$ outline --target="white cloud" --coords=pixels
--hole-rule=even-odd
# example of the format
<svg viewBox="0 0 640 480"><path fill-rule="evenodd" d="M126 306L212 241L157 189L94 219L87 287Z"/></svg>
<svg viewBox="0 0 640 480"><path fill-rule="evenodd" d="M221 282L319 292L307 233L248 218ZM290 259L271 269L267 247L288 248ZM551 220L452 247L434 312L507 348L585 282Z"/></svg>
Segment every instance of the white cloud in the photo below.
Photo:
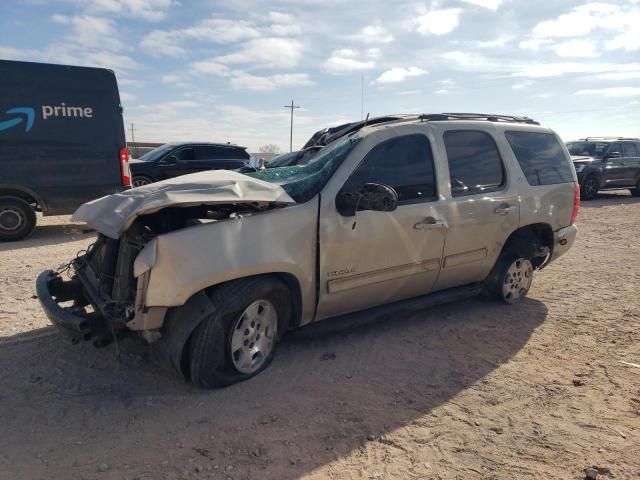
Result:
<svg viewBox="0 0 640 480"><path fill-rule="evenodd" d="M121 90L120 95L120 100L124 102L128 102L133 101L137 99L137 96L129 93L127 92L122 92Z"/></svg>
<svg viewBox="0 0 640 480"><path fill-rule="evenodd" d="M291 36L300 35L303 31L299 20L292 15L284 13L271 11L268 16L268 17L272 24L268 29L269 33L278 36Z"/></svg>
<svg viewBox="0 0 640 480"><path fill-rule="evenodd" d="M620 33L605 43L605 48L608 50L618 50L633 51L640 50L640 34L638 31L638 25L640 25L640 15L636 15L635 28L630 28L628 31Z"/></svg>
<svg viewBox="0 0 640 480"><path fill-rule="evenodd" d="M443 35L451 32L457 28L459 24L459 17L462 11L460 8L449 8L451 9L432 10L417 19L418 23L417 32L424 34Z"/></svg>
<svg viewBox="0 0 640 480"><path fill-rule="evenodd" d="M174 74L166 74L161 76L161 81L164 83L170 84L174 84L178 83L182 81L182 77L180 75Z"/></svg>
<svg viewBox="0 0 640 480"><path fill-rule="evenodd" d="M503 0L462 0L468 3L483 7L491 10L496 11L501 4Z"/></svg>
<svg viewBox="0 0 640 480"><path fill-rule="evenodd" d="M407 68L397 67L391 69L384 72L376 79L375 83L395 83L402 82L410 77L422 76L428 73L427 71L417 67L412 66Z"/></svg>
<svg viewBox="0 0 640 480"><path fill-rule="evenodd" d="M394 36L383 26L379 24L373 24L365 27L357 34L351 36L354 40L369 44L386 44L391 42L394 40Z"/></svg>
<svg viewBox="0 0 640 480"><path fill-rule="evenodd" d="M519 48L526 49L534 51L539 51L541 48L552 44L552 41L548 39L535 38L535 39L524 40L519 43Z"/></svg>
<svg viewBox="0 0 640 480"><path fill-rule="evenodd" d="M326 69L334 73L353 72L367 70L375 67L375 62L366 55L361 54L358 50L343 48L332 52L331 56L325 61L325 65ZM372 54L376 52L368 52Z"/></svg>
<svg viewBox="0 0 640 480"><path fill-rule="evenodd" d="M599 56L596 46L592 41L584 40L572 40L556 44L553 48L556 54L561 57L574 57L591 58Z"/></svg>
<svg viewBox="0 0 640 480"><path fill-rule="evenodd" d="M581 90L575 93L578 95L605 96L603 97L621 97L640 96L640 87L609 87L611 88L589 89Z"/></svg>
<svg viewBox="0 0 640 480"><path fill-rule="evenodd" d="M610 73L633 72L639 71L640 67L637 63L627 64L608 64L596 63L559 62L555 63L534 63L527 65L523 65L511 74L516 77L543 78L562 76L568 74L588 73L593 75L601 73Z"/></svg>
<svg viewBox="0 0 640 480"><path fill-rule="evenodd" d="M164 19L167 11L170 7L178 4L178 2L173 0L85 0L80 2L88 11L100 13L107 13L116 14L133 18L137 18L149 21L158 21Z"/></svg>
<svg viewBox="0 0 640 480"><path fill-rule="evenodd" d="M445 95L450 93L450 90L446 89L438 89L440 90L436 90L434 93L438 95Z"/></svg>
<svg viewBox="0 0 640 480"><path fill-rule="evenodd" d="M229 74L229 67L218 62L214 60L210 61L199 61L192 64L193 69L200 73L211 74L221 76L225 76Z"/></svg>
<svg viewBox="0 0 640 480"><path fill-rule="evenodd" d="M422 93L421 90L416 89L414 90L409 90L396 92L396 95L418 95Z"/></svg>
<svg viewBox="0 0 640 480"><path fill-rule="evenodd" d="M218 62L226 64L246 64L256 68L288 68L295 67L298 63L302 55L303 47L302 43L294 39L276 38L260 38L244 43L238 51L222 56L216 58Z"/></svg>
<svg viewBox="0 0 640 480"><path fill-rule="evenodd" d="M533 32L534 36L542 38L583 36L588 34L599 25L603 25L603 16L610 16L619 12L619 8L617 6L604 3L590 3L576 7L569 13L561 15L557 18L552 20L547 20L539 23L534 27Z"/></svg>
<svg viewBox="0 0 640 480"><path fill-rule="evenodd" d="M174 58L178 58L186 56L187 50L180 46L178 38L170 32L161 30L154 30L145 36L141 41L140 46L144 51L153 56L160 57L162 56Z"/></svg>
<svg viewBox="0 0 640 480"><path fill-rule="evenodd" d="M56 23L65 24L69 24L70 22L70 17L65 15L58 14L54 14L51 16L51 20Z"/></svg>
<svg viewBox="0 0 640 480"><path fill-rule="evenodd" d="M309 86L314 84L306 73L288 74L280 74L268 76L258 76L240 71L234 71L231 80L231 84L234 88L258 91L267 91L282 87Z"/></svg>
<svg viewBox="0 0 640 480"><path fill-rule="evenodd" d="M635 71L617 72L612 72L600 74L595 77L599 79L618 81L636 79L640 79L640 70Z"/></svg>
<svg viewBox="0 0 640 480"><path fill-rule="evenodd" d="M455 67L461 70L475 71L482 70L492 71L503 70L505 66L494 60L481 55L463 51L457 50L446 52L441 54L440 57L448 62L455 64Z"/></svg>

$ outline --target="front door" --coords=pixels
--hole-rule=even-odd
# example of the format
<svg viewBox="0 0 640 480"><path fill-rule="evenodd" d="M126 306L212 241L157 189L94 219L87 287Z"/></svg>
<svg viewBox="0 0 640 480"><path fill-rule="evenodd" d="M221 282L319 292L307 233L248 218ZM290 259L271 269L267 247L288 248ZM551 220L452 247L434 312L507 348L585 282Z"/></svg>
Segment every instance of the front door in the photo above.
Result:
<svg viewBox="0 0 640 480"><path fill-rule="evenodd" d="M319 230L320 286L317 319L325 318L428 293L432 288L438 275L446 234L446 224L437 209L438 201L433 157L430 139L423 133L415 133L402 136L384 131L366 138L367 145L359 145L348 160L353 169L343 185L332 185L322 195ZM398 192L399 205L393 212L359 211L352 217L341 216L334 205L337 191L356 192L367 182L387 184Z"/></svg>

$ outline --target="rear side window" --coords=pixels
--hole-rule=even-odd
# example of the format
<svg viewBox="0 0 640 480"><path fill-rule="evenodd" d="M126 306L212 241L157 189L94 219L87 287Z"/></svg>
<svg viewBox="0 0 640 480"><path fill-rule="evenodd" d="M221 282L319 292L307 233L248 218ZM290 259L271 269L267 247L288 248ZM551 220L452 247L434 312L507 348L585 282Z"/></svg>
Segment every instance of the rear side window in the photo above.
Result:
<svg viewBox="0 0 640 480"><path fill-rule="evenodd" d="M454 197L494 191L500 189L505 180L503 165L496 144L491 136L481 131L448 131L443 136L446 149L450 173L451 191Z"/></svg>
<svg viewBox="0 0 640 480"><path fill-rule="evenodd" d="M533 186L574 182L568 160L556 136L550 133L518 131L507 131L505 135L529 184Z"/></svg>
<svg viewBox="0 0 640 480"><path fill-rule="evenodd" d="M631 157L636 157L639 155L636 151L635 145L632 143L624 143L622 144L623 156L628 158Z"/></svg>
<svg viewBox="0 0 640 480"><path fill-rule="evenodd" d="M244 150L237 148L225 148L225 158L236 159L240 159L245 160L249 159L249 154Z"/></svg>
<svg viewBox="0 0 640 480"><path fill-rule="evenodd" d="M356 189L369 182L385 184L392 187L397 191L399 204L408 204L434 200L436 196L436 191L433 158L431 147L427 138L423 135L408 135L391 139L377 145L369 152L348 181L349 188Z"/></svg>
<svg viewBox="0 0 640 480"><path fill-rule="evenodd" d="M176 151L171 155L176 157L179 161L183 161L194 160L196 159L196 155L195 150L193 147L187 147Z"/></svg>

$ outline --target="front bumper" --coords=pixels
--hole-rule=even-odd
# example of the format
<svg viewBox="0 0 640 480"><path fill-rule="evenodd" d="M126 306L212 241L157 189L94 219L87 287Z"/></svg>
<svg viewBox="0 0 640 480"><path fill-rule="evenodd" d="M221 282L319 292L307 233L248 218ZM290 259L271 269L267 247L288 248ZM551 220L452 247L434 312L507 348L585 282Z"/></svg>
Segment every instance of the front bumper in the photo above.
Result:
<svg viewBox="0 0 640 480"><path fill-rule="evenodd" d="M88 304L81 285L77 277L64 282L59 273L48 270L41 273L36 280L36 293L42 308L52 324L60 328L70 335L75 341L87 340L99 334L104 332L104 323L101 317L94 312L88 312L85 308ZM71 306L60 306L65 302L74 302Z"/></svg>
<svg viewBox="0 0 640 480"><path fill-rule="evenodd" d="M554 261L555 260L567 252L572 246L575 240L577 233L577 228L574 224L555 231L554 234L554 244L552 254L550 261Z"/></svg>

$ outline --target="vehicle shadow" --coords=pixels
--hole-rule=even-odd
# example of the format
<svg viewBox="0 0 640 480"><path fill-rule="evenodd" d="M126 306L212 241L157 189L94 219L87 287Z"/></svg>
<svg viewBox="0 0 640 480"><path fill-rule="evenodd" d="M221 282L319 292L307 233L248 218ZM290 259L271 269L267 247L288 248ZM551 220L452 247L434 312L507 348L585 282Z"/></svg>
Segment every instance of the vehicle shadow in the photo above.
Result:
<svg viewBox="0 0 640 480"><path fill-rule="evenodd" d="M628 190L616 190L614 191L599 192L597 196L594 200L587 201L583 200L581 203L580 207L585 209L594 208L601 208L616 205L627 205L640 203L640 197L633 197Z"/></svg>
<svg viewBox="0 0 640 480"><path fill-rule="evenodd" d="M427 310L405 318L391 318L354 327L327 323L322 328L310 327L285 338L271 367L250 381L215 391L199 390L161 372L147 360L146 349L133 341L99 350L85 344L71 346L64 336L51 328L0 339L0 420L4 433L0 438L0 469L12 478L94 478L100 463L111 467L99 478L203 478L199 472L210 471L221 475L213 478L253 478L293 480L361 449L369 441L396 448L388 436L413 424L428 425L450 421L433 410L464 392L481 391L483 401L501 402L483 387L484 378L516 355L546 318L547 307L533 298L510 307L476 298Z"/></svg>
<svg viewBox="0 0 640 480"><path fill-rule="evenodd" d="M4 242L0 243L0 252L59 244L86 239L91 237L95 232L85 225L76 223L69 223L67 224L43 225L37 225L33 233L26 239L14 242Z"/></svg>

